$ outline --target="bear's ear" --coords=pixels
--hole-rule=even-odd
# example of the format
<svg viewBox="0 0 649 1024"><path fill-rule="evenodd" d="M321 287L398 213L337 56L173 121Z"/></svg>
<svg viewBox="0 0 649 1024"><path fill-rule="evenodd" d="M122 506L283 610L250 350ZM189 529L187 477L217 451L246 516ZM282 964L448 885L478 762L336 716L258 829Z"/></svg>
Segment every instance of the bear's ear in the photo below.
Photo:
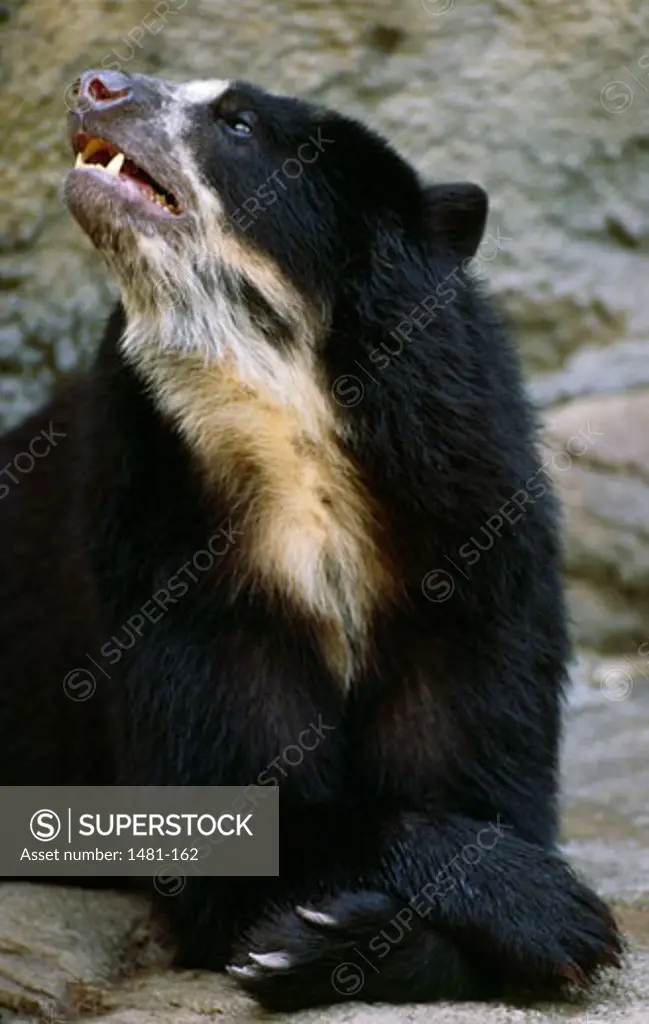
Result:
<svg viewBox="0 0 649 1024"><path fill-rule="evenodd" d="M467 182L459 182L426 186L424 190L425 200L425 231L461 260L474 256L482 238L488 213L488 198L486 192L478 185Z"/></svg>

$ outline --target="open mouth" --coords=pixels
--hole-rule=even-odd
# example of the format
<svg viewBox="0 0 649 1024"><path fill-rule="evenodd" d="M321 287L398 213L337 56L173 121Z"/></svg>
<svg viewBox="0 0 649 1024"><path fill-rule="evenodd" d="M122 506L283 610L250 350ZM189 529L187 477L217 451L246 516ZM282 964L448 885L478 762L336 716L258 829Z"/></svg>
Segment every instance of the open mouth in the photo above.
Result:
<svg viewBox="0 0 649 1024"><path fill-rule="evenodd" d="M142 199L146 204L152 204L155 211L177 216L183 212L175 195L164 187L142 168L110 142L102 138L95 137L79 132L74 136L74 148L77 155L75 169L91 168L108 176L124 187L129 197Z"/></svg>

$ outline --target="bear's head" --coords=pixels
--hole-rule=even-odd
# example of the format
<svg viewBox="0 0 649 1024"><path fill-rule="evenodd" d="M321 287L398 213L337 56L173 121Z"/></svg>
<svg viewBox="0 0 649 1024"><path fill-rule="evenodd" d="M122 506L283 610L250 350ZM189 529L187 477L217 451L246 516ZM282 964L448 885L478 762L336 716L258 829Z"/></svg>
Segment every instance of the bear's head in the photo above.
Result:
<svg viewBox="0 0 649 1024"><path fill-rule="evenodd" d="M130 345L153 331L159 346L211 360L229 354L241 365L274 360L270 349L316 351L337 326L361 339L368 318L381 320L386 290L402 295L403 268L409 259L424 268L432 255L443 254L457 264L473 255L481 238L487 210L486 196L478 186L467 184L424 186L413 169L381 137L352 119L295 98L275 95L241 81L209 80L177 84L146 76L90 69L75 84L69 131L78 162L67 178L65 196L71 211L117 272L128 317Z"/></svg>

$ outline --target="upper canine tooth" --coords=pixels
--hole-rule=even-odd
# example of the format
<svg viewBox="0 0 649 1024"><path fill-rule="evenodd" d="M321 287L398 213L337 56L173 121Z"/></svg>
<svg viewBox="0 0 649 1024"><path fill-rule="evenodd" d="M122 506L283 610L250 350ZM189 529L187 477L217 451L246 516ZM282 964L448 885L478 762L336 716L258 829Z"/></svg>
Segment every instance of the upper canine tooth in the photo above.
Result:
<svg viewBox="0 0 649 1024"><path fill-rule="evenodd" d="M78 152L76 158L75 163L75 167L84 166L85 164L83 158L82 153Z"/></svg>
<svg viewBox="0 0 649 1024"><path fill-rule="evenodd" d="M119 174L125 159L124 153L120 152L113 157L105 168L106 172L116 176L120 175Z"/></svg>
<svg viewBox="0 0 649 1024"><path fill-rule="evenodd" d="M86 145L85 149L83 151L84 162L87 162L92 154L99 149L100 149L106 144L99 138L92 138Z"/></svg>

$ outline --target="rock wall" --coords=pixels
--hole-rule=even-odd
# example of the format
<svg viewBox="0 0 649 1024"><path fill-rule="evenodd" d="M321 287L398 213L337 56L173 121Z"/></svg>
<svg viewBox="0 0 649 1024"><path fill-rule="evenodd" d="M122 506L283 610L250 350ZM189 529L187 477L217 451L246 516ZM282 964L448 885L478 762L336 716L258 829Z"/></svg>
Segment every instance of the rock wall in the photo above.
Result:
<svg viewBox="0 0 649 1024"><path fill-rule="evenodd" d="M567 503L567 553L578 640L607 649L639 646L649 634L647 571L649 524L649 453L640 440L649 408L649 307L644 294L649 262L649 6L641 0L287 0L66 0L11 0L0 5L0 121L3 125L0 202L0 396L5 424L13 423L48 392L56 377L90 353L112 293L103 264L62 207L59 185L70 161L64 134L65 92L80 69L95 63L182 77L247 77L273 89L300 92L360 116L385 131L425 174L438 179L461 177L482 181L492 196L491 233L501 239L487 268L489 282L517 332L534 397L545 414L552 445L565 443L586 415L605 434L556 476Z"/></svg>

